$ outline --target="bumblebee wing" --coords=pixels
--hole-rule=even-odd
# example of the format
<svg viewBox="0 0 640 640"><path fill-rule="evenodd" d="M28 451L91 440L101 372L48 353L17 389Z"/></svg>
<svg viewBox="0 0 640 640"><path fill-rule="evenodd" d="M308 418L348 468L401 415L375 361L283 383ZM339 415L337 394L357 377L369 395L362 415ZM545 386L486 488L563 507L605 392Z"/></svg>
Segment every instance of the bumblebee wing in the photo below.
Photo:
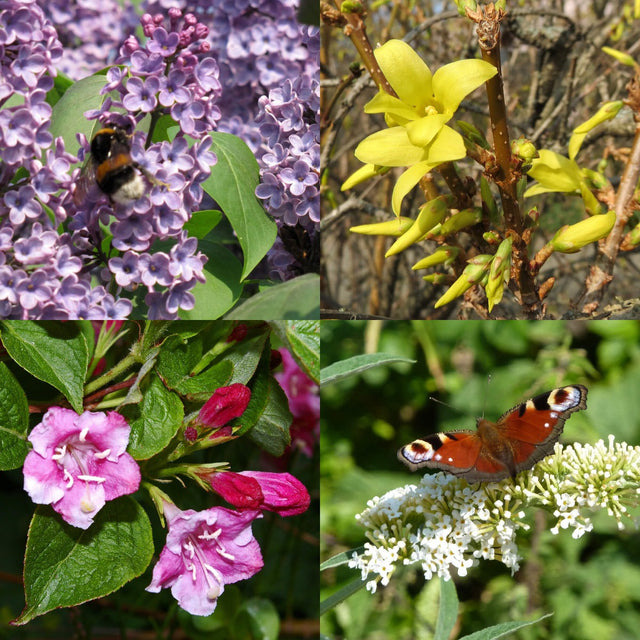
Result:
<svg viewBox="0 0 640 640"><path fill-rule="evenodd" d="M76 205L80 206L86 202L93 200L92 196L96 193L97 188L96 181L96 170L97 166L93 158L89 157L82 167L79 179L76 183L73 195L73 200Z"/></svg>

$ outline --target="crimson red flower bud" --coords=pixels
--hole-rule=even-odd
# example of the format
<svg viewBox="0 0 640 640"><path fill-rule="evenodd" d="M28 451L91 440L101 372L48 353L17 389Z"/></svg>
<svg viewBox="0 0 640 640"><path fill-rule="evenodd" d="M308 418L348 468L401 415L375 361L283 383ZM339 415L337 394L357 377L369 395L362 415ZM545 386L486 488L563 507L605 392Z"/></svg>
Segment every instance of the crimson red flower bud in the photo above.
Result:
<svg viewBox="0 0 640 640"><path fill-rule="evenodd" d="M213 490L231 504L239 508L246 508L266 510L275 512L282 516L297 515L306 511L310 503L310 497L306 488L301 482L289 473L279 473L246 471L238 473L229 471L224 471L203 476L210 484Z"/></svg>
<svg viewBox="0 0 640 640"><path fill-rule="evenodd" d="M222 387L216 390L212 396L204 405L200 411L199 415L199 419L204 425L214 428L220 427L243 414L249 402L251 395L250 389L246 386L240 383L236 383L226 387Z"/></svg>
<svg viewBox="0 0 640 640"><path fill-rule="evenodd" d="M255 509L260 508L264 500L264 497L259 482L253 478L245 476L243 474L228 471L210 474L207 478L213 490L225 499L229 503L239 508L251 508Z"/></svg>
<svg viewBox="0 0 640 640"><path fill-rule="evenodd" d="M226 342L230 343L231 342L239 342L245 339L247 335L248 331L246 324L239 324L234 327L227 339Z"/></svg>
<svg viewBox="0 0 640 640"><path fill-rule="evenodd" d="M185 429L184 435L185 439L191 442L195 441L196 440L198 436L198 432L197 431L194 427L190 426Z"/></svg>
<svg viewBox="0 0 640 640"><path fill-rule="evenodd" d="M271 350L270 358L270 362L269 366L271 371L275 370L282 362L283 360L282 354L277 350Z"/></svg>

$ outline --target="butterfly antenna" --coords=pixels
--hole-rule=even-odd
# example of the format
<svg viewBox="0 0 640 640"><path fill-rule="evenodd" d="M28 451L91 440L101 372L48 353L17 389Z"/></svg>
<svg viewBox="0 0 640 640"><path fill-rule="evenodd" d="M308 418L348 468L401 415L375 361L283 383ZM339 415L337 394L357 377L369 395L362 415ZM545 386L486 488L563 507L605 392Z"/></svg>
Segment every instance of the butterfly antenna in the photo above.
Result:
<svg viewBox="0 0 640 640"><path fill-rule="evenodd" d="M429 400L430 400L441 405L453 410L455 410L453 406L435 397L431 396L429 396Z"/></svg>
<svg viewBox="0 0 640 640"><path fill-rule="evenodd" d="M484 419L487 399L489 394L485 393L483 405L482 414L482 419ZM491 374L488 374L487 381L487 391L491 381Z"/></svg>

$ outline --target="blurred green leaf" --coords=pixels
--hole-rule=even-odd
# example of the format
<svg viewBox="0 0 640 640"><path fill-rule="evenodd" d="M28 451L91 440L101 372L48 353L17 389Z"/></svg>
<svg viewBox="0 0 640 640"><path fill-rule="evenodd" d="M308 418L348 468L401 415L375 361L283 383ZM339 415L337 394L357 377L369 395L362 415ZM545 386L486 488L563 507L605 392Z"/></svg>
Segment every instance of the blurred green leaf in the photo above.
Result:
<svg viewBox="0 0 640 640"><path fill-rule="evenodd" d="M414 364L417 361L387 353L375 353L356 356L329 365L321 370L320 376L321 384L324 385L349 377L357 375L374 367L401 362Z"/></svg>

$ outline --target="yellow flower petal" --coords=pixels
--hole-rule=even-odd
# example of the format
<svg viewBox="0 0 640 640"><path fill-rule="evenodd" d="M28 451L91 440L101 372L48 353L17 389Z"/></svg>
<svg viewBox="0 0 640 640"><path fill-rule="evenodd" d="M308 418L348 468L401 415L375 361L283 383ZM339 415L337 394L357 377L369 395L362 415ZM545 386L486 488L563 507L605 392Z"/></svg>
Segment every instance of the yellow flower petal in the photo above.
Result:
<svg viewBox="0 0 640 640"><path fill-rule="evenodd" d="M399 216L401 209L402 201L407 194L415 187L423 176L433 169L433 165L427 162L419 162L408 168L397 180L392 193L392 209L395 214Z"/></svg>
<svg viewBox="0 0 640 640"><path fill-rule="evenodd" d="M445 112L451 116L457 109L464 98L489 79L497 74L497 68L484 60L474 59L466 59L450 63L438 69L433 76L433 89L436 101L441 104Z"/></svg>
<svg viewBox="0 0 640 640"><path fill-rule="evenodd" d="M582 178L578 165L572 160L554 152L546 149L539 150L539 158L533 160L531 169L527 172L529 176L535 179L544 187L550 191L567 192L572 192L580 189L580 185Z"/></svg>
<svg viewBox="0 0 640 640"><path fill-rule="evenodd" d="M355 150L354 154L361 162L390 167L401 166L407 166L425 160L426 153L424 149L411 144L405 128L398 126L373 133L362 141Z"/></svg>
<svg viewBox="0 0 640 640"><path fill-rule="evenodd" d="M406 127L409 140L413 144L419 147L423 147L431 143L449 117L441 113L436 115L426 116L417 120L407 123Z"/></svg>
<svg viewBox="0 0 640 640"><path fill-rule="evenodd" d="M432 74L428 67L416 52L406 42L395 39L389 41L373 52L385 76L402 102L415 107L417 115L421 116L426 105L425 96L432 97Z"/></svg>
<svg viewBox="0 0 640 640"><path fill-rule="evenodd" d="M405 122L414 120L419 117L415 110L397 98L385 92L380 91L365 105L364 109L365 113L387 113L391 114L396 118Z"/></svg>
<svg viewBox="0 0 640 640"><path fill-rule="evenodd" d="M445 162L449 162L466 157L466 150L462 136L459 133L445 124L440 130L433 142L429 145L425 160L435 166Z"/></svg>

